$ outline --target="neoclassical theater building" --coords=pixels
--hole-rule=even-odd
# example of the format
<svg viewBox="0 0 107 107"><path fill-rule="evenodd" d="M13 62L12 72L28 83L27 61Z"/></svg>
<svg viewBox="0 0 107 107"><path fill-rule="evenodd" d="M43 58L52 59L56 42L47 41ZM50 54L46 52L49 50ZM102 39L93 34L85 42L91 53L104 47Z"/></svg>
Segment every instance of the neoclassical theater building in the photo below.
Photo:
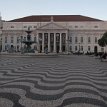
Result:
<svg viewBox="0 0 107 107"><path fill-rule="evenodd" d="M1 51L7 51L7 52L12 48L14 48L15 52L20 52L25 46L26 45L22 43L22 41L27 39L27 35L25 31L30 27L31 32L32 31L31 35L31 39L37 42L32 45L32 49L36 50L40 53L44 53L46 48L47 48L49 53L59 53L78 52L78 51L86 53L87 52L95 52L95 51L99 52L106 51L106 47L100 47L98 44L98 39L102 37L102 36L107 30L107 22L105 21L93 18L80 15L36 15L32 16L29 16L12 20L8 21L0 21L0 37Z"/></svg>

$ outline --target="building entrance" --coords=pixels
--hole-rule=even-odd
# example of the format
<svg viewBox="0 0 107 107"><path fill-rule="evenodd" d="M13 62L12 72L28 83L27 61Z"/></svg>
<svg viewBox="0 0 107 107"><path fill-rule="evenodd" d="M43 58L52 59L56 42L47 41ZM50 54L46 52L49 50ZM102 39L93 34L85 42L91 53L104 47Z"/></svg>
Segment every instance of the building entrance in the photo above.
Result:
<svg viewBox="0 0 107 107"><path fill-rule="evenodd" d="M53 52L54 47L55 46L51 45L50 50L50 52Z"/></svg>
<svg viewBox="0 0 107 107"><path fill-rule="evenodd" d="M96 54L98 51L98 49L96 45L94 48L94 53Z"/></svg>
<svg viewBox="0 0 107 107"><path fill-rule="evenodd" d="M57 45L56 48L56 52L59 53L59 45Z"/></svg>
<svg viewBox="0 0 107 107"><path fill-rule="evenodd" d="M63 45L62 48L62 52L65 52L65 45Z"/></svg>

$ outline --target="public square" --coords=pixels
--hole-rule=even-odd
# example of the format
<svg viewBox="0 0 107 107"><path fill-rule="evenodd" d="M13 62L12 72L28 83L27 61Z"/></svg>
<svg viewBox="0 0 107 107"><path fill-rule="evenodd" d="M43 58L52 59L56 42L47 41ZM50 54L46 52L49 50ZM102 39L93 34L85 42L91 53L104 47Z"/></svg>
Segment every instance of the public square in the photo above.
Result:
<svg viewBox="0 0 107 107"><path fill-rule="evenodd" d="M102 62L94 57L93 57L82 55L76 56L78 55L71 55L53 56L49 57L47 56L43 57L33 56L26 57L2 55L0 57L0 107L107 107L107 62Z"/></svg>

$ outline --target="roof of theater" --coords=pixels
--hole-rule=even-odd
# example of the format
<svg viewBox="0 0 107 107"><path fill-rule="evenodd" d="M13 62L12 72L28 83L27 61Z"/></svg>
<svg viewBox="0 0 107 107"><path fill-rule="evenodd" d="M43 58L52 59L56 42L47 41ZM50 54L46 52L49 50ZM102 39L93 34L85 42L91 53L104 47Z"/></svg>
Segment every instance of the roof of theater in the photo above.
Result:
<svg viewBox="0 0 107 107"><path fill-rule="evenodd" d="M79 15L31 15L33 16L28 16L16 19L8 21L11 22L47 22L51 21L51 17L53 17L53 21L58 22L68 22L81 21L79 22L84 21L104 21L99 19L98 19L85 16Z"/></svg>

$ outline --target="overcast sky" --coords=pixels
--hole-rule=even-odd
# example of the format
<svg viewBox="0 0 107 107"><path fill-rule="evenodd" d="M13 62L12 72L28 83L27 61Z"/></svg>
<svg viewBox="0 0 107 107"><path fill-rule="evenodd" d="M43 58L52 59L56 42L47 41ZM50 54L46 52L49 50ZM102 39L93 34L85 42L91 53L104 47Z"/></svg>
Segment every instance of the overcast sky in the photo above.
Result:
<svg viewBox="0 0 107 107"><path fill-rule="evenodd" d="M34 15L65 15L82 15L91 17L103 20L107 20L107 0L0 0L0 9L1 15L3 20L10 20L27 16Z"/></svg>

